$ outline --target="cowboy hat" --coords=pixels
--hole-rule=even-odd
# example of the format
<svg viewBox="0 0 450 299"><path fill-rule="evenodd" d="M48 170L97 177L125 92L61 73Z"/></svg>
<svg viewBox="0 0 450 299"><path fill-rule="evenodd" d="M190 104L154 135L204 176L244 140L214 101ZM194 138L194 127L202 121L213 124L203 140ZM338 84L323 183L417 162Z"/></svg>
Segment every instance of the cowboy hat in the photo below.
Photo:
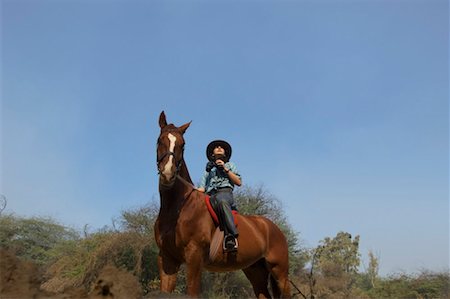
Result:
<svg viewBox="0 0 450 299"><path fill-rule="evenodd" d="M206 151L206 155L209 161L212 161L213 154L213 150L218 146L222 147L225 151L225 154L228 161L230 158L232 153L232 149L229 143L225 141L221 140L215 140L208 144Z"/></svg>

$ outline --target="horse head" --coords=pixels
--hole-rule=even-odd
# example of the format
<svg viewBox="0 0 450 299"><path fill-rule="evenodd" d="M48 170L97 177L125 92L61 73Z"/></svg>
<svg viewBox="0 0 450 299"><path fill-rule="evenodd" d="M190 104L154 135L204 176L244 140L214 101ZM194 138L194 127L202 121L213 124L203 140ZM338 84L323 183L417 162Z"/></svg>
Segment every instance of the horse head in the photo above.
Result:
<svg viewBox="0 0 450 299"><path fill-rule="evenodd" d="M183 162L184 147L185 143L183 136L190 125L190 122L178 127L172 124L167 124L165 113L162 111L159 119L159 123L161 130L157 143L157 165L160 181L160 186L161 186L167 189L173 186L177 175Z"/></svg>

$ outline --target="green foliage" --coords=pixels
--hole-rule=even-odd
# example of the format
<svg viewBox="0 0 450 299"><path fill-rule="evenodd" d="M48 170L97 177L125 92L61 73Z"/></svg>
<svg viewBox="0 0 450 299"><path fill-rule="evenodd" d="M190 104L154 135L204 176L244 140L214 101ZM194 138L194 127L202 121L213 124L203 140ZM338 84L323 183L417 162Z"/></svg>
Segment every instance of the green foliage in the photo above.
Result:
<svg viewBox="0 0 450 299"><path fill-rule="evenodd" d="M151 282L156 280L159 275L156 264L158 250L154 241L153 226L158 211L156 203L150 203L140 208L123 211L119 221L119 230L105 227L95 233L89 234L85 231L85 237L81 238L75 231L60 225L51 219L43 218L32 218L28 219L7 215L0 217L0 246L15 251L17 256L32 260L46 269L46 280L42 287L47 291L54 292L62 292L73 287L83 287L87 290L89 286L95 279L103 267L110 264L130 272L139 278L144 290L149 290L153 287Z"/></svg>
<svg viewBox="0 0 450 299"><path fill-rule="evenodd" d="M360 263L359 244L359 235L353 239L349 233L344 232L340 232L333 238L327 237L320 242L319 246L310 252L311 262L311 269L309 273L303 281L307 282L310 297L316 296L326 298L357 297L361 297L355 285L358 278L358 267Z"/></svg>
<svg viewBox="0 0 450 299"><path fill-rule="evenodd" d="M450 298L450 273L448 272L435 273L428 271L422 271L421 273L414 275L403 273L390 275L389 277L380 279L375 287L366 292L372 298Z"/></svg>
<svg viewBox="0 0 450 299"><path fill-rule="evenodd" d="M358 268L360 264L359 243L359 236L356 236L353 241L351 234L344 232L339 232L334 239L327 237L321 241L321 245L317 249L318 266L324 275L329 276L334 276L339 275L342 273L351 274L355 274L358 272Z"/></svg>
<svg viewBox="0 0 450 299"><path fill-rule="evenodd" d="M158 275L155 264L157 251L149 236L140 234L135 232L118 232L110 231L108 232L101 232L93 234L83 239L67 251L60 251L59 259L52 265L47 272L47 276L51 278L45 283L46 290L53 292L59 292L68 288L82 286L87 289L106 265L112 265L120 269L127 270L139 278L144 287Z"/></svg>
<svg viewBox="0 0 450 299"><path fill-rule="evenodd" d="M202 281L203 290L202 297L209 298L250 298L254 296L254 293L250 283L248 281L242 271L238 271L234 272L218 273L207 272L203 274Z"/></svg>
<svg viewBox="0 0 450 299"><path fill-rule="evenodd" d="M365 273L358 273L358 267L360 263L359 242L359 235L353 239L349 233L339 232L335 238L325 238L312 253L311 258L312 265L316 267L312 276L302 280L304 289L309 289L308 297L329 298L449 298L449 292L450 272L437 273L422 271L419 275L395 274L385 278L379 278L378 273L379 260L373 253L369 251L369 265Z"/></svg>
<svg viewBox="0 0 450 299"><path fill-rule="evenodd" d="M147 245L141 248L139 257L141 265L139 277L144 289L144 293L155 290L154 281L159 279L159 274L156 262L159 250L154 239L154 224L159 212L159 203L158 205L154 199L141 207L126 210L121 212L120 225L121 231L136 233L143 238L148 241Z"/></svg>
<svg viewBox="0 0 450 299"><path fill-rule="evenodd" d="M159 275L156 263L158 251L154 238L153 227L159 209L158 204L153 201L143 206L123 211L114 224L114 228L106 227L92 234L85 232L84 239L74 230L61 225L49 218L38 217L26 218L9 215L0 215L0 247L13 251L18 257L33 261L41 266L46 272L42 289L53 292L62 292L73 287L82 287L86 290L106 265L112 265L129 272L139 278L145 294L159 289ZM449 290L450 272L437 273L424 271L417 275L397 274L382 278L378 276L379 259L369 252L369 265L364 273L358 273L360 263L359 236L353 238L349 233L340 232L333 238L325 237L313 251L302 246L298 233L293 230L289 223L279 200L260 186L256 188L241 188L235 194L236 201L241 214L261 215L270 219L279 226L286 236L289 244L290 264L290 277L299 287L307 298L397 298L450 298ZM202 297L213 298L244 298L253 297L253 291L244 274L240 271L225 273L203 273L202 282L203 289ZM186 294L185 269L181 268L175 293ZM304 265L311 265L314 271L308 272Z"/></svg>
<svg viewBox="0 0 450 299"><path fill-rule="evenodd" d="M15 253L18 257L31 260L40 265L44 265L55 259L55 253L52 249L59 246L69 246L79 239L79 234L74 230L59 224L50 218L37 217L29 218L18 217L10 214L10 215L0 215L0 247L10 250Z"/></svg>
<svg viewBox="0 0 450 299"><path fill-rule="evenodd" d="M378 278L379 263L378 258L374 255L372 251L369 251L369 267L367 271L367 274L370 281L370 284L372 288L376 286L376 281Z"/></svg>
<svg viewBox="0 0 450 299"><path fill-rule="evenodd" d="M360 273L357 278L357 284L360 289L364 291L368 291L376 287L379 281L378 271L379 269L379 258L374 255L372 251L369 251L368 255L369 257L369 264L367 269L364 273Z"/></svg>
<svg viewBox="0 0 450 299"><path fill-rule="evenodd" d="M149 235L153 235L153 226L158 214L159 210L159 205L155 201L151 201L143 206L133 209L122 211L120 220L119 221L121 230L126 231L133 231L142 234Z"/></svg>

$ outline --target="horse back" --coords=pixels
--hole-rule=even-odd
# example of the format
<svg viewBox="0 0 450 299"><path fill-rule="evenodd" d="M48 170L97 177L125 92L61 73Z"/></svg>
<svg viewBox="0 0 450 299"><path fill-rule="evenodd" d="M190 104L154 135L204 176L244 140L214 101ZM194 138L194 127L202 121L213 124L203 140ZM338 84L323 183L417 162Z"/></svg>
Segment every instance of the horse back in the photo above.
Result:
<svg viewBox="0 0 450 299"><path fill-rule="evenodd" d="M237 252L233 253L225 253L219 250L219 252L206 268L211 271L227 271L245 268L254 264L258 261L263 258L268 261L275 263L287 263L288 255L288 248L286 239L281 231L271 220L261 216L249 216L237 214L239 225L239 235L238 240L239 246Z"/></svg>
<svg viewBox="0 0 450 299"><path fill-rule="evenodd" d="M265 243L266 249L270 249L272 247L276 245L287 245L287 241L285 235L279 228L276 224L269 219L263 216L253 215L238 215L238 221L242 222L240 229L245 236L249 238L255 238L259 241Z"/></svg>

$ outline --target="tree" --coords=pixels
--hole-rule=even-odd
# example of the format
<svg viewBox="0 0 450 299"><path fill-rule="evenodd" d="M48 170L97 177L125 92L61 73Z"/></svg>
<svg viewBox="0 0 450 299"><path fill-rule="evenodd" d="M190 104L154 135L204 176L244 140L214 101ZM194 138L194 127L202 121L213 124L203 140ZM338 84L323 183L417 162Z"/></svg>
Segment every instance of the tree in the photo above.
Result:
<svg viewBox="0 0 450 299"><path fill-rule="evenodd" d="M379 263L379 258L371 251L368 252L369 262L368 267L364 266L365 270L364 272L359 274L356 284L365 293L369 294L376 288L380 281L380 278L378 277Z"/></svg>
<svg viewBox="0 0 450 299"><path fill-rule="evenodd" d="M333 238L327 237L321 241L319 245L312 253L313 258L311 267L314 268L315 273L311 273L310 279L311 283L311 297L314 297L315 295L327 297L332 295L339 297L349 297L353 291L353 287L356 281L358 270L360 264L359 243L359 235L352 239L351 234L344 232L340 232Z"/></svg>
<svg viewBox="0 0 450 299"><path fill-rule="evenodd" d="M378 259L373 253L372 251L369 251L368 256L369 254L369 266L367 272L367 273L371 287L374 288L376 285L376 281L378 277L379 264Z"/></svg>
<svg viewBox="0 0 450 299"><path fill-rule="evenodd" d="M143 234L148 234L153 236L153 229L154 223L158 215L159 207L155 200L152 201L138 208L125 210L121 212L121 216L119 220L121 230L128 231L132 231Z"/></svg>
<svg viewBox="0 0 450 299"><path fill-rule="evenodd" d="M334 265L334 268L340 272L352 274L358 272L358 268L360 264L359 243L359 236L356 236L353 241L351 234L344 232L339 232L334 239L327 237L323 240L321 242L318 261L319 261L319 266L325 274L329 265ZM331 276L334 273L330 273Z"/></svg>

